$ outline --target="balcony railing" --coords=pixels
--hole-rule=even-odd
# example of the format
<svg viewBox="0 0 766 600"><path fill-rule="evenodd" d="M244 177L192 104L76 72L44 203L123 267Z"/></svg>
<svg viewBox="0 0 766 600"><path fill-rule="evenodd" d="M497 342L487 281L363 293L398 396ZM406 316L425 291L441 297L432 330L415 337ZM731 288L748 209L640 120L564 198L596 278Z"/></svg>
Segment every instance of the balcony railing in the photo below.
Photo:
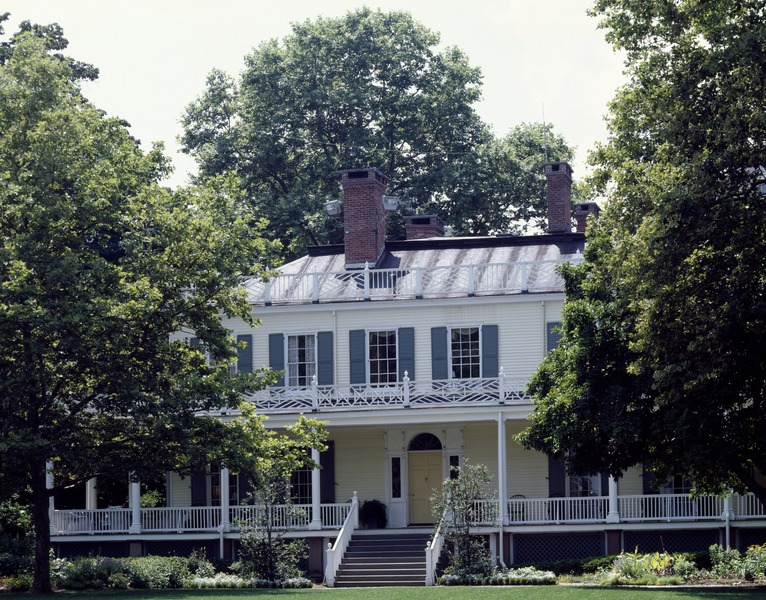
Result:
<svg viewBox="0 0 766 600"><path fill-rule="evenodd" d="M571 260L526 261L522 262L440 266L386 269L365 269L356 271L318 272L289 274L281 273L266 282L250 279L245 284L252 303L260 305L375 300L438 298L554 291L563 291L563 282L556 268L567 262L579 263L582 259L579 255Z"/></svg>
<svg viewBox="0 0 766 600"><path fill-rule="evenodd" d="M609 498L602 496L597 497L545 498L513 498L506 501L506 514L501 514L499 502L490 500L476 502L470 519L475 525L496 527L503 521L513 526L534 525L606 523L609 509ZM703 496L696 498L675 494L618 496L619 518L615 522L656 522L725 521L727 517L725 500L714 496ZM217 532L222 529L221 507L169 507L165 508L144 508L140 510L140 531L144 533L176 533ZM129 534L132 530L132 509L110 508L94 510L55 510L51 524L53 535ZM311 505L272 506L271 520L275 529L308 530L312 521ZM758 519L766 519L766 508L753 494L732 497L730 519L738 521ZM230 507L228 515L231 530L236 531L250 527L255 528L261 525L265 516L261 506L243 505ZM322 529L340 530L350 513L352 503L321 504Z"/></svg>
<svg viewBox="0 0 766 600"><path fill-rule="evenodd" d="M287 412L347 410L377 408L400 408L453 405L474 405L525 404L532 400L524 393L528 380L506 378L501 367L500 377L459 380L428 380L410 381L406 375L401 383L384 386L358 385L317 385L315 377L311 386L306 388L270 387L250 395L248 399L255 403L259 412Z"/></svg>

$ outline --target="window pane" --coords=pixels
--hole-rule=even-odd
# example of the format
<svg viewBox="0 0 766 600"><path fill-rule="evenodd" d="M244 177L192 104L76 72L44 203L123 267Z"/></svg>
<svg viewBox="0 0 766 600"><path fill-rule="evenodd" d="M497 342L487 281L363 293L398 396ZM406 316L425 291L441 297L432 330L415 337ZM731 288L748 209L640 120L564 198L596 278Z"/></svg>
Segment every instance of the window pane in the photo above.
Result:
<svg viewBox="0 0 766 600"><path fill-rule="evenodd" d="M391 462L391 472L392 488L391 492L392 498L401 498L401 457L392 457Z"/></svg>
<svg viewBox="0 0 766 600"><path fill-rule="evenodd" d="M316 372L315 340L315 336L313 335L294 335L288 336L287 377L289 387L307 387L311 385L312 379Z"/></svg>
<svg viewBox="0 0 766 600"><path fill-rule="evenodd" d="M455 328L451 329L451 358L452 378L458 379L475 378L480 377L480 358L479 327L471 327L469 328Z"/></svg>
<svg viewBox="0 0 766 600"><path fill-rule="evenodd" d="M385 385L397 383L396 339L396 330L386 330L370 332L368 336L370 384L377 385Z"/></svg>

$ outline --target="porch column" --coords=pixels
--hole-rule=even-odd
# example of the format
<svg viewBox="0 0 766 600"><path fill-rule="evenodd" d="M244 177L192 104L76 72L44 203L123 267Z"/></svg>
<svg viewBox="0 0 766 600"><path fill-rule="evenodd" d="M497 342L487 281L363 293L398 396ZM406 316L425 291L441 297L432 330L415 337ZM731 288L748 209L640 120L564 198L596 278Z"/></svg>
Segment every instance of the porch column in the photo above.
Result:
<svg viewBox="0 0 766 600"><path fill-rule="evenodd" d="M312 461L317 465L312 471L311 483L312 499L312 506L311 511L312 517L309 525L309 529L314 530L322 530L321 507L321 484L319 462L320 464L320 454L318 450L312 449L311 453Z"/></svg>
<svg viewBox="0 0 766 600"><path fill-rule="evenodd" d="M50 459L46 463L46 474L45 472L46 489L51 490L54 486L53 463ZM49 522L49 526L51 535L55 535L54 518L54 498L52 494L49 497L49 506L48 510Z"/></svg>
<svg viewBox="0 0 766 600"><path fill-rule="evenodd" d="M609 509L606 519L607 523L616 523L620 522L618 495L618 488L617 479L612 476L610 476L608 481Z"/></svg>
<svg viewBox="0 0 766 600"><path fill-rule="evenodd" d="M722 517L725 521L725 542L727 550L731 548L731 522L734 518L734 513L732 503L732 496L731 491L725 496Z"/></svg>
<svg viewBox="0 0 766 600"><path fill-rule="evenodd" d="M222 465L220 473L220 498L221 504L220 508L221 512L220 521L222 531L230 531L229 509L230 503L230 491L229 480L230 476L228 468Z"/></svg>
<svg viewBox="0 0 766 600"><path fill-rule="evenodd" d="M505 426L505 421L503 413L499 411L497 420L498 424L498 499L500 507L500 523L503 527L509 525L508 513L506 505L507 491L506 473L507 463L506 433ZM500 557L502 561L502 549Z"/></svg>
<svg viewBox="0 0 766 600"><path fill-rule="evenodd" d="M137 533L141 533L140 492L140 481L130 481L129 502L131 509L131 524L129 528L129 533L133 534Z"/></svg>
<svg viewBox="0 0 766 600"><path fill-rule="evenodd" d="M98 508L97 493L97 479L98 478L94 477L87 480L86 485L86 510L94 510Z"/></svg>

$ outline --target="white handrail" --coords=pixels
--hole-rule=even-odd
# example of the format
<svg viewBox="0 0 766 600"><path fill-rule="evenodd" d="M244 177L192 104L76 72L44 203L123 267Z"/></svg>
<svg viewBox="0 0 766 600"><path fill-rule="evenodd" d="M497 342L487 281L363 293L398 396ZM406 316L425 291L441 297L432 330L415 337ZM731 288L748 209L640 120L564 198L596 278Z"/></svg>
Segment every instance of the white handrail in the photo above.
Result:
<svg viewBox="0 0 766 600"><path fill-rule="evenodd" d="M351 508L343 525L335 541L334 545L329 543L326 552L325 582L328 587L333 587L335 582L335 577L354 531L359 526L358 505L357 491L354 491L351 503Z"/></svg>
<svg viewBox="0 0 766 600"><path fill-rule="evenodd" d="M442 516L431 540L426 546L425 552L426 568L425 586L431 586L435 585L436 577L436 570L443 545L444 538L442 534L442 527L446 513L446 509Z"/></svg>

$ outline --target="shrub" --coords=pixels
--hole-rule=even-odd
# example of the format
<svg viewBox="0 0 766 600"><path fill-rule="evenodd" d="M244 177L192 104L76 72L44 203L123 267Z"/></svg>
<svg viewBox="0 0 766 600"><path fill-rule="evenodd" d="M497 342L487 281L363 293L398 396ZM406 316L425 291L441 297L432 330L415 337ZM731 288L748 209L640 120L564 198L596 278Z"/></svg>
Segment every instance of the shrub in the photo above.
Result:
<svg viewBox="0 0 766 600"><path fill-rule="evenodd" d="M0 577L12 576L31 571L33 563L32 557L28 555L17 555L9 553L2 553L0 556Z"/></svg>
<svg viewBox="0 0 766 600"><path fill-rule="evenodd" d="M173 557L147 556L139 558L132 558L125 561L131 586L137 588L160 589L183 587L184 582L192 577L189 568L189 559L181 557Z"/></svg>
<svg viewBox="0 0 766 600"><path fill-rule="evenodd" d="M11 592L26 592L31 589L33 582L33 575L30 573L21 573L14 576L4 578L2 581L2 589Z"/></svg>
<svg viewBox="0 0 766 600"><path fill-rule="evenodd" d="M515 569L506 569L487 576L482 576L473 574L465 575L446 574L438 579L437 583L447 586L462 585L548 585L557 583L555 574L549 571L542 571L538 570L533 567L522 567Z"/></svg>
<svg viewBox="0 0 766 600"><path fill-rule="evenodd" d="M61 588L73 590L116 588L127 588L127 580L126 569L123 562L118 559L99 557L76 558L73 562L66 562L57 569L56 585Z"/></svg>
<svg viewBox="0 0 766 600"><path fill-rule="evenodd" d="M298 565L299 561L306 556L307 550L306 541L302 539L286 540L282 538L268 538L255 531L242 535L239 553L240 557L238 571L244 576L278 582L299 577L303 575Z"/></svg>

